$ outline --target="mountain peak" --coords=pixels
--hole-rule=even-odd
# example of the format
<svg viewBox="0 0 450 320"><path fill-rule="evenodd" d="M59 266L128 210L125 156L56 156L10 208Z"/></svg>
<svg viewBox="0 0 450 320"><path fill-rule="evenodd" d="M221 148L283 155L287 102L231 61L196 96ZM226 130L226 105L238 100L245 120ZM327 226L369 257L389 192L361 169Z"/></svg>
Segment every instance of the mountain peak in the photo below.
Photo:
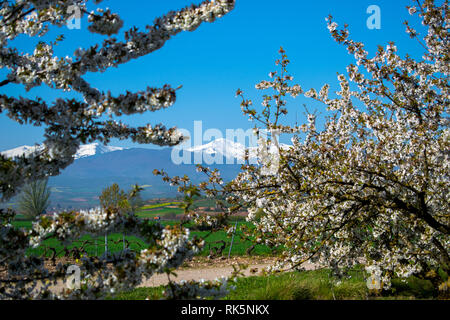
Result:
<svg viewBox="0 0 450 320"><path fill-rule="evenodd" d="M223 155L227 157L238 158L242 158L245 152L245 148L242 144L228 140L223 138L219 138L208 143L207 144L194 146L186 149L186 151L193 152L203 152L209 154L214 154L218 153Z"/></svg>
<svg viewBox="0 0 450 320"><path fill-rule="evenodd" d="M191 152L202 152L208 154L221 154L227 158L237 158L241 159L244 158L245 150L248 149L250 157L257 157L258 147L256 146L246 148L243 144L222 138L219 138L208 143L202 145L198 145L185 149L186 151ZM287 149L292 147L286 144L280 143L279 146L283 149ZM277 148L271 144L270 148L270 152L275 152Z"/></svg>
<svg viewBox="0 0 450 320"><path fill-rule="evenodd" d="M81 145L73 158L78 159L96 155L116 151L123 150L126 148L110 146L105 146L97 142L89 144ZM29 146L25 145L23 146L17 147L13 149L3 151L1 154L7 157L12 158L24 155L28 156L30 154L43 148L42 145Z"/></svg>
<svg viewBox="0 0 450 320"><path fill-rule="evenodd" d="M1 154L7 157L12 158L20 156L26 154L24 155L28 155L38 150L38 146L37 145L33 146L23 145L25 146L20 146L12 149L1 152Z"/></svg>
<svg viewBox="0 0 450 320"><path fill-rule="evenodd" d="M75 156L75 159L78 159L100 154L116 151L125 150L122 147L106 146L97 142L89 144L81 145L78 150Z"/></svg>

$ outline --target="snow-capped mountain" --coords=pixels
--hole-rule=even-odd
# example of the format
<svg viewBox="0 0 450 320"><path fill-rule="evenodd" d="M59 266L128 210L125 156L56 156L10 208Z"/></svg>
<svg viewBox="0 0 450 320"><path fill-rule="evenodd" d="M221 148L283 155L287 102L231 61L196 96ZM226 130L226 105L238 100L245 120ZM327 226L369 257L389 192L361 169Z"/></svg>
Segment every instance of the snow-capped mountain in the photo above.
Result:
<svg viewBox="0 0 450 320"><path fill-rule="evenodd" d="M24 145L26 146L22 146L12 149L1 152L1 154L9 158L12 158L17 157L22 155L26 155L27 156L32 153L39 149L39 146L28 146Z"/></svg>
<svg viewBox="0 0 450 320"><path fill-rule="evenodd" d="M220 138L202 145L186 148L183 150L194 153L200 152L211 155L219 154L226 158L244 159L246 147L243 144L222 138ZM105 146L99 143L92 143L90 144L81 145L74 157L76 159L84 158L116 151L122 151L128 148L112 146ZM29 146L25 145L12 149L0 152L2 155L13 158L24 154L28 155L44 147L41 145ZM258 147L248 147L250 158L256 158L258 154ZM276 152L277 148L273 145L271 145L268 152ZM291 146L280 143L280 147L284 149L288 148Z"/></svg>
<svg viewBox="0 0 450 320"><path fill-rule="evenodd" d="M104 146L98 143L94 143L81 146L75 156L77 160L62 171L60 175L49 178L49 185L54 191L51 196L51 200L54 205L59 204L65 207L70 205L74 208L87 208L98 205L98 196L106 186L117 183L125 190L136 184L148 186L145 190L144 197L162 197L179 195L176 188L165 182L160 177L153 174L154 169L163 169L170 176L181 176L188 175L194 183L200 183L205 177L203 173L197 172L196 161L198 153L202 153L201 164L206 165L212 169L218 169L224 181L231 181L240 171L241 165L239 161L228 161L228 159L242 159L246 149L244 145L227 139L217 139L203 145L183 148L188 154L188 161L179 163L174 160L174 148L151 149L141 148L125 148L110 146ZM32 153L42 146L22 146L17 148L1 152L8 157L12 157ZM260 159L257 152L258 148L253 146L249 148L250 160ZM214 159L213 163L209 163L205 155L209 154ZM275 152L276 146L269 147L269 153ZM282 149L290 146L281 144Z"/></svg>
<svg viewBox="0 0 450 320"><path fill-rule="evenodd" d="M245 148L242 144L221 138L206 144L185 149L186 151L193 152L202 152L208 154L220 154L226 157L235 158L243 158L245 150Z"/></svg>
<svg viewBox="0 0 450 320"><path fill-rule="evenodd" d="M124 150L126 148L111 146L105 146L101 144L97 143L93 143L91 144L81 145L78 150L75 156L75 159L77 159L105 153Z"/></svg>
<svg viewBox="0 0 450 320"><path fill-rule="evenodd" d="M109 146L105 146L99 143L93 143L89 144L81 145L73 158L78 159L96 155L116 151L124 150L124 148L120 147ZM1 152L2 155L12 158L23 155L28 155L43 148L44 147L40 145L30 146L25 145L12 149Z"/></svg>
<svg viewBox="0 0 450 320"><path fill-rule="evenodd" d="M186 148L186 151L191 152L202 152L208 154L213 155L217 154L222 155L227 158L232 158L243 159L245 154L246 147L240 143L231 141L226 139L220 138L206 144L189 148ZM258 147L247 147L250 158L257 158L258 154ZM278 151L276 145L270 145L268 150L270 153ZM292 147L286 144L280 143L280 148L285 149Z"/></svg>

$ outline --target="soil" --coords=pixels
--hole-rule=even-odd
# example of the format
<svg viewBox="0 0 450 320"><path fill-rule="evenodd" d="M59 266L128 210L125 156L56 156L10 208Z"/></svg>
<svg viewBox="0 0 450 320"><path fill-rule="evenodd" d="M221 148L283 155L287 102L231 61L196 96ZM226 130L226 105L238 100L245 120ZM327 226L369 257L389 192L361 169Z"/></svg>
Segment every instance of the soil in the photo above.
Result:
<svg viewBox="0 0 450 320"><path fill-rule="evenodd" d="M190 261L186 261L181 267L180 270L186 269L211 268L224 267L234 265L242 264L246 265L261 264L271 264L276 261L276 257L258 256L234 256L227 259L226 257L222 257L211 259L207 257L197 256Z"/></svg>
<svg viewBox="0 0 450 320"><path fill-rule="evenodd" d="M243 272L244 276L261 275L263 270L275 262L276 258L272 257L256 256L250 256L242 257L236 256L229 259L225 257L210 259L206 257L195 257L189 261L186 261L180 268L176 270L177 277L170 277L177 282L181 280L213 280L224 276L229 277L234 270L233 266L246 265L247 267ZM163 285L168 283L167 275L163 274L157 274L152 277L144 281L139 287L151 287ZM56 260L56 264L61 263L65 263L76 264L76 260L64 258L60 258ZM53 262L49 260L44 264L49 271L54 270ZM58 292L63 288L63 284L61 283L52 288ZM306 264L305 269L314 269L317 265L310 264ZM0 278L6 274L0 272Z"/></svg>

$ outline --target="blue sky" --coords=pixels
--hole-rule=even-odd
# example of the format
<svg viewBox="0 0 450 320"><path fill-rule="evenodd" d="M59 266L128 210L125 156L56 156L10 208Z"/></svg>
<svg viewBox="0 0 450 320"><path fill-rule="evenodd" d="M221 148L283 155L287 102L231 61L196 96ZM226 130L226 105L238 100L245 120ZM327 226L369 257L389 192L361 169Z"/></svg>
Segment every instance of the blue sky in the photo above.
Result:
<svg viewBox="0 0 450 320"><path fill-rule="evenodd" d="M184 85L178 92L177 101L171 108L134 116L122 117L123 121L136 126L160 123L193 131L193 121L203 120L203 129L216 128L225 133L226 129L248 128L253 126L241 113L240 102L234 95L239 87L256 102L262 94L253 88L257 82L268 78L268 72L276 70L274 62L278 57L278 49L283 45L291 62L288 69L294 77L294 82L299 84L306 90L313 87L319 90L324 83L332 84L331 91L338 91L336 73L345 73L346 66L354 61L345 48L335 43L326 27L325 17L331 14L339 25L348 23L352 39L364 42L368 51L373 54L379 44L385 46L388 41L395 41L402 56L407 53L413 56L421 56L420 46L405 33L404 20L414 21L405 8L413 2L408 0L385 1L367 0L321 0L313 1L287 0L237 0L235 10L213 23L205 23L193 32L181 33L170 40L160 50L104 73L88 74L85 78L99 89L117 94L144 89L148 86L158 87L167 83L174 87ZM192 1L172 0L166 1L152 0L148 1L134 0L127 1L105 0L101 4L120 14L125 23L121 33L134 25L142 29L161 14L190 5ZM0 114L0 151L23 145L32 145L43 141L43 128L17 124L4 114ZM83 47L102 41L103 37L89 33L86 29L86 21L82 21L82 30L70 30L65 27L54 29L44 40L53 39L62 32L66 39L56 50L57 55L71 55L76 48ZM50 102L57 97L72 96L57 90L51 90L44 86L25 92L21 86L11 84L0 88L0 93L31 98L39 96ZM307 104L308 109L316 109L323 114L323 107L306 98L297 98L289 104L289 119L294 122L297 116L299 123L304 120L303 102ZM381 29L368 29L366 23L370 15L366 11L371 4L381 8ZM22 37L12 43L23 51L32 51L33 46L41 39ZM127 147L155 147L151 145L137 145L129 141L113 141L111 145ZM6 70L0 70L0 80L4 78Z"/></svg>

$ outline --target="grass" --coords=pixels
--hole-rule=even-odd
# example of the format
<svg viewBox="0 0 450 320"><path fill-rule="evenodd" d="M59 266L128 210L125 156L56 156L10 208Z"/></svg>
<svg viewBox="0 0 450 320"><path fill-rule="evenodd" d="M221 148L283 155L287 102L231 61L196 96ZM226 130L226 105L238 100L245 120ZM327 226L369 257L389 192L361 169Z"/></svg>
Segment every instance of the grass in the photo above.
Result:
<svg viewBox="0 0 450 320"><path fill-rule="evenodd" d="M221 243L215 243L222 240L228 243L223 251L223 255L228 255L229 249L230 249L231 239L225 231L218 231L210 234L205 240L205 248L201 254L205 256L209 254L209 247L219 247ZM231 255L243 256L247 254L246 252L248 248L252 245L252 241L245 241L236 235L233 241L233 245L231 251ZM256 245L254 251L253 249L252 254L259 255L273 255L274 253L270 248L265 245ZM191 233L200 237L204 237L210 232L206 231L194 231ZM242 225L252 226L247 222L238 222L238 229Z"/></svg>
<svg viewBox="0 0 450 320"><path fill-rule="evenodd" d="M168 202L164 203L146 205L140 208L136 213L138 217L145 218L150 218L159 217L164 219L173 220L176 216L184 213L184 210L180 208L173 206L179 206L181 202Z"/></svg>
<svg viewBox="0 0 450 320"><path fill-rule="evenodd" d="M174 208L159 207L149 210L140 210L135 214L138 216L142 218L152 218L158 216L164 218L173 218L177 215L183 214L184 213L183 209L179 208Z"/></svg>
<svg viewBox="0 0 450 320"><path fill-rule="evenodd" d="M229 293L225 300L299 300L312 299L316 300L379 299L433 299L437 297L437 293L431 282L412 277L405 280L397 279L392 279L392 288L377 295L371 295L366 286L364 271L360 269L355 269L350 272L351 278L345 279L338 285L333 282L327 269L287 273L264 276L256 276L238 279L235 290ZM121 293L114 299L127 300L158 299L162 298L163 287L155 288L138 288L130 292ZM86 247L88 255L102 255L104 251L104 236L94 239L86 236L68 247L69 250L86 240L94 243L97 239L97 246L91 245ZM205 249L199 254L205 256L209 254L209 246L218 246L214 242L223 240L229 243L231 240L224 231L218 231L210 234L206 239ZM54 239L45 240L43 245L29 251L29 254L42 256L45 252L50 257L51 251L45 251L46 246L54 247L60 252L60 256L64 256L63 247ZM108 251L115 252L122 250L122 234L108 235ZM246 254L246 249L252 244L235 237L231 254L233 256ZM130 245L132 249L139 250L146 244L134 237L126 236L127 240L131 241ZM261 245L256 247L253 253L259 255L271 255L272 251L268 247ZM32 221L14 221L15 227L31 228ZM192 231L191 234L203 237L209 233L208 231ZM228 244L222 253L223 257L228 255L229 246ZM176 221L164 221L163 224L176 225ZM238 226L244 224L251 225L247 222L238 220Z"/></svg>
<svg viewBox="0 0 450 320"><path fill-rule="evenodd" d="M86 240L90 244L84 247L88 256L100 256L104 254L105 250L105 238L103 237L92 238L91 236L84 236L66 247L70 250L76 247L80 248ZM61 257L65 255L64 248L57 239L47 239L43 244L38 247L27 251L31 255L44 256L50 257L52 253L48 250L46 251L47 246L55 248L58 254L57 256ZM108 242L107 241L108 252L120 252L123 248L123 234L111 234L107 236ZM126 239L129 243L129 246L132 250L139 251L147 245L141 240L135 237L127 236Z"/></svg>
<svg viewBox="0 0 450 320"><path fill-rule="evenodd" d="M392 288L390 291L391 294L396 294L400 293L404 296L411 296L415 297L419 299L427 299L435 296L436 294L434 287L430 281L420 279L416 277L410 277L405 280L399 279L393 279L392 284Z"/></svg>
<svg viewBox="0 0 450 320"><path fill-rule="evenodd" d="M13 223L13 224L16 228L20 228L31 229L32 225L32 221L28 220L15 220Z"/></svg>
<svg viewBox="0 0 450 320"><path fill-rule="evenodd" d="M89 256L101 256L105 251L105 240L104 236L94 238L90 236L86 235L66 247L66 249L70 250L76 247L81 247L86 241L90 243L84 247ZM30 255L39 256L45 256L49 257L52 256L52 252L47 249L51 247L57 251L59 257L64 256L64 248L59 241L53 238L45 240L38 248L29 249L27 253ZM108 252L117 252L123 249L123 234L109 234L107 238L108 240L107 244L108 248ZM129 247L133 250L139 250L145 247L145 242L134 236L126 236L125 238L129 243ZM13 224L15 227L29 229L33 226L31 221L14 221Z"/></svg>
<svg viewBox="0 0 450 320"><path fill-rule="evenodd" d="M119 293L113 298L109 300L146 300L147 298L150 300L159 300L163 298L163 293L164 289L163 285L158 287L154 287L150 288L145 287L143 288L137 288L131 291Z"/></svg>
<svg viewBox="0 0 450 320"><path fill-rule="evenodd" d="M321 269L312 271L294 272L275 275L243 278L238 281L236 285L236 290L232 291L225 299L230 300L308 300L312 299L317 300L331 300L336 299L340 300L347 299L366 299L367 288L365 284L363 272L358 270L351 272L352 278L343 280L338 286L333 283L329 270Z"/></svg>
<svg viewBox="0 0 450 320"><path fill-rule="evenodd" d="M385 299L395 300L399 299L403 300L412 299L433 299L437 296L435 290L430 289L431 282L411 277L404 282L398 279L394 279L392 283L392 289L377 295L369 291L366 286L365 275L361 269L355 269L349 272L352 278L344 279L338 284L330 275L329 269L322 269L318 270L293 272L266 276L255 276L238 279L235 285L236 289L231 291L223 300L361 300L372 299L376 300ZM129 292L120 293L113 299L120 300L143 300L147 298L152 299L161 299L164 286L150 288L138 288Z"/></svg>
<svg viewBox="0 0 450 320"><path fill-rule="evenodd" d="M199 207L215 207L216 203L216 199L202 198L200 199L195 200L194 205L194 207L198 208Z"/></svg>
<svg viewBox="0 0 450 320"><path fill-rule="evenodd" d="M168 203L163 203L150 205L146 205L141 208L143 210L153 209L158 208L169 206L173 206L178 205L181 203L179 202L166 202Z"/></svg>

